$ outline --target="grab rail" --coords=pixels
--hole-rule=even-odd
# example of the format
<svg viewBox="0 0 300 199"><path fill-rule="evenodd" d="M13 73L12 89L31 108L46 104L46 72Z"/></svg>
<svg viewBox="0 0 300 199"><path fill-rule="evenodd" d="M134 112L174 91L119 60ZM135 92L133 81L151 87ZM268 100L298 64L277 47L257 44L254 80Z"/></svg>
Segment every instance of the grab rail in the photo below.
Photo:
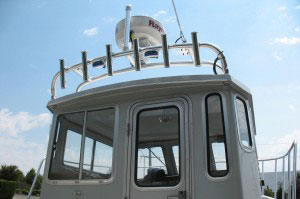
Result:
<svg viewBox="0 0 300 199"><path fill-rule="evenodd" d="M30 190L28 194L27 199L30 199L32 194L32 192L34 188L37 178L40 173L40 171L44 161L45 161L46 158L43 158L41 161L35 176L34 179L34 180L31 186Z"/></svg>
<svg viewBox="0 0 300 199"><path fill-rule="evenodd" d="M211 66L214 68L214 72L216 75L216 67L220 69L224 74L228 74L229 72L227 65L227 63L222 51L217 47L211 44L207 43L198 43L197 36L197 32L192 33L193 43L186 43L170 45L167 45L167 39L165 34L162 35L162 46L154 46L139 48L137 39L133 40L134 48L131 50L127 50L122 52L116 53L111 53L111 45L106 45L106 56L99 57L89 60L87 60L85 51L82 52L82 63L79 63L67 68L64 67L64 61L62 58L60 61L60 71L56 73L52 80L51 87L51 99L56 99L56 83L58 78L61 77L61 88L64 89L65 87L65 73L72 71L84 78L75 91L78 92L82 89L82 87L87 85L98 80L111 76L131 71L138 71L145 68L162 67L168 68L171 66ZM141 63L139 54L152 50L162 50L163 54L164 62L148 63ZM192 54L193 61L169 61L169 50L173 49L188 49ZM92 64L99 61L103 62L107 68L107 73L97 76L93 77L89 77L87 71L87 65ZM134 63L131 64L132 66L114 71L112 69L112 58L131 57L132 55L134 59ZM217 58L213 61L200 61L199 48L206 48L211 50L217 54ZM220 59L221 65L217 64Z"/></svg>
<svg viewBox="0 0 300 199"><path fill-rule="evenodd" d="M274 199L279 199L280 198L277 198L278 182L278 170L277 172L278 160L282 160L282 172L281 170L282 176L282 199L285 199L285 193L286 189L287 188L288 198L289 199L296 199L296 189L297 169L297 143L293 142L287 153L280 157L267 159L259 160L259 163L261 163L262 171L261 170L262 180L264 180L264 163L267 162L274 161L275 165L275 182ZM286 168L285 166L286 158L288 158L287 172L288 178L287 187L286 187ZM291 171L291 155L293 151L293 167L293 171Z"/></svg>

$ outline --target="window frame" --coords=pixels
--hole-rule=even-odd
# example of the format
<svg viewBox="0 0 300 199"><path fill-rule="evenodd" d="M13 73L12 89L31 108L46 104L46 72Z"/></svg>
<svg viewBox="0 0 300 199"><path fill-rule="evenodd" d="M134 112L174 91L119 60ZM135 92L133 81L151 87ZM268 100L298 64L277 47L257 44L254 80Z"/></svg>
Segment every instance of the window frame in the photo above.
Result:
<svg viewBox="0 0 300 199"><path fill-rule="evenodd" d="M247 152L252 152L254 149L254 144L253 139L252 132L249 115L249 107L248 100L247 100L243 97L237 94L236 94L234 98L234 105L236 121L236 126L239 142L241 146L242 149ZM249 142L250 146L247 146L242 143L241 134L240 136L239 122L238 115L237 100L240 100L243 104L246 116L247 124L248 134Z"/></svg>
<svg viewBox="0 0 300 199"><path fill-rule="evenodd" d="M206 140L206 160L207 172L209 176L215 179L216 178L222 178L227 177L231 170L229 166L228 149L227 141L226 130L224 114L223 98L221 94L217 92L213 92L206 95L204 99L205 114L205 118ZM209 136L209 123L208 110L208 106L207 101L210 96L218 96L220 100L220 104L222 120L223 133L224 137L224 144L226 160L226 168L227 166L226 173L223 175L212 175L211 171L210 170L210 152L209 145L210 147Z"/></svg>
<svg viewBox="0 0 300 199"><path fill-rule="evenodd" d="M52 124L54 128L51 128L52 139L51 136L49 142L52 144L48 146L47 158L48 156L50 160L47 160L45 167L46 171L45 174L46 178L46 182L51 185L84 185L105 184L109 184L113 182L116 177L116 173L117 165L116 167L117 157L119 130L119 105L107 105L109 106L98 107L86 109L82 109L74 111L63 112L59 112L54 115ZM106 110L109 109L114 109L114 125L113 140L112 163L112 169L110 178L106 179L80 179L79 174L78 179L66 180L68 179L57 180L49 179L49 177L52 165L52 161L54 152L53 148L59 134L58 131L58 127L60 126L59 121L59 117L66 114L84 113L84 119L82 136L81 143L80 156L80 160L79 165L82 165L82 169L79 168L79 172L83 170L83 165L84 155L83 157L85 146L85 137L87 113L91 111L97 111ZM68 167L68 165L64 165L63 162L65 148L66 142L66 134L64 138L63 144L63 148L61 157L60 162L61 160L62 166Z"/></svg>
<svg viewBox="0 0 300 199"><path fill-rule="evenodd" d="M172 188L176 187L180 185L182 181L182 168L181 163L182 163L181 159L185 157L181 157L181 150L182 135L181 131L182 127L185 124L181 124L182 120L181 111L181 107L179 107L177 103L168 103L167 101L167 104L164 103L149 107L145 106L143 106L139 107L134 116L135 124L134 129L135 127L135 136L134 157L134 163L133 180L135 185L139 188L166 188L170 187ZM177 184L173 186L165 185L149 185L151 186L146 185L142 185L138 184L137 179L138 181L137 177L138 167L137 169L138 164L137 160L138 156L138 145L139 133L138 135L139 129L139 116L142 112L152 110L167 109L170 108L175 108L178 112L178 136L179 140L178 144L179 150L178 155L179 153L179 164L178 171L179 175L179 180Z"/></svg>

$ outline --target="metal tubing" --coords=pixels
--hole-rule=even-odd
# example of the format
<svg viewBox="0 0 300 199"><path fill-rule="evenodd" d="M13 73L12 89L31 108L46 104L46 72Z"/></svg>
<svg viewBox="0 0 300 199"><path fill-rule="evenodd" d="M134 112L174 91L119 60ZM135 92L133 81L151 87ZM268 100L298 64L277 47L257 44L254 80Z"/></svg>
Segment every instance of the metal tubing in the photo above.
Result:
<svg viewBox="0 0 300 199"><path fill-rule="evenodd" d="M166 34L162 34L161 36L162 42L163 55L164 61L164 66L165 68L169 68L170 67L169 56L168 47L167 38Z"/></svg>
<svg viewBox="0 0 300 199"><path fill-rule="evenodd" d="M64 59L60 59L60 73L61 87L63 89L65 89L65 70L64 63Z"/></svg>
<svg viewBox="0 0 300 199"><path fill-rule="evenodd" d="M282 199L285 199L284 195L285 197L285 157L283 157L283 175L281 176L283 176L282 191Z"/></svg>
<svg viewBox="0 0 300 199"><path fill-rule="evenodd" d="M38 175L39 176L41 168L43 164L43 163L46 159L47 158L43 158L41 161L35 176L29 192L27 198L28 199L30 199L32 194L33 189L35 185Z"/></svg>
<svg viewBox="0 0 300 199"><path fill-rule="evenodd" d="M288 199L291 199L291 177L290 173L291 175L290 170L290 152L288 155L288 190L287 188L288 192Z"/></svg>
<svg viewBox="0 0 300 199"><path fill-rule="evenodd" d="M138 39L134 39L133 42L134 57L135 65L135 69L136 71L140 71L141 67L140 63L139 50L139 43Z"/></svg>
<svg viewBox="0 0 300 199"><path fill-rule="evenodd" d="M129 48L129 44L130 32L131 12L131 5L127 5L126 8L125 24L124 35L124 49L122 50L127 51Z"/></svg>
<svg viewBox="0 0 300 199"><path fill-rule="evenodd" d="M83 175L83 170L84 154L85 145L86 131L86 127L87 115L87 111L84 112L84 117L83 130L81 142L80 157L79 172L79 180L81 180Z"/></svg>
<svg viewBox="0 0 300 199"><path fill-rule="evenodd" d="M85 51L80 52L82 53L82 63L83 77L83 81L88 81L88 73L87 69L88 71L87 66L87 52Z"/></svg>
<svg viewBox="0 0 300 199"><path fill-rule="evenodd" d="M297 182L296 184L297 176L297 143L294 142L294 158L293 156L294 160L294 167L293 165L294 169L293 167L294 171L294 185L293 187L294 191L293 189L294 194L292 195L294 195L294 199L295 199L297 198L296 193L297 195L296 190Z"/></svg>
<svg viewBox="0 0 300 199"><path fill-rule="evenodd" d="M113 75L112 68L112 60L111 45L109 44L107 45L106 46L106 56L107 66L108 76L112 76Z"/></svg>
<svg viewBox="0 0 300 199"><path fill-rule="evenodd" d="M200 58L199 49L199 45L197 37L197 32L192 32L191 35L192 39L193 53L193 57L195 66L201 66Z"/></svg>
<svg viewBox="0 0 300 199"><path fill-rule="evenodd" d="M277 191L278 188L277 187L278 182L277 167L277 158L275 161L275 187L274 194L275 192L274 197L274 199L277 199L277 193L276 195Z"/></svg>

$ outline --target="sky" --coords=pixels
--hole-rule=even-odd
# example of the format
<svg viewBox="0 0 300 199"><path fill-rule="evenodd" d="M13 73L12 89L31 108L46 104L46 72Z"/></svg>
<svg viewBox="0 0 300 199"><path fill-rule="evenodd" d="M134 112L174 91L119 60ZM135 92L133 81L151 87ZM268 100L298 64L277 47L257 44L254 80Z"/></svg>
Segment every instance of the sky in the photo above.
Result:
<svg viewBox="0 0 300 199"><path fill-rule="evenodd" d="M112 1L80 0L67 1L55 0L0 0L0 88L1 92L0 103L0 164L16 164L22 171L27 172L30 168L38 166L39 162L46 153L52 116L46 107L50 97L50 86L52 78L59 68L59 59L64 57L66 66L81 62L81 51L86 50L89 58L105 55L105 44L111 44L114 52L120 51L116 45L114 33L116 23L125 17L125 5L132 4L132 15L147 15L155 18L163 24L170 44L174 43L179 36L178 28L170 0L163 1L159 0L146 1L142 0L116 0ZM198 42L209 42L215 44L223 50L226 57L231 75L249 87L253 94L257 133L256 140L259 158L268 158L283 154L292 142L296 139L300 144L300 68L299 58L300 52L300 0L264 0L260 1L246 0L242 1L234 0L214 0L208 1L190 0L184 1L176 0L177 9L184 32L188 41L192 41L189 34L194 31L198 32ZM97 85L153 76L161 76L187 74L200 74L211 70L189 68L185 69L176 69L172 68L167 71L162 69L150 71L144 71L107 79ZM74 92L74 87L82 80L75 75L67 74L66 79L68 88L64 91L57 92L60 96ZM92 74L99 74L101 69L92 70ZM116 67L127 66L122 63ZM173 52L172 58L176 56Z"/></svg>

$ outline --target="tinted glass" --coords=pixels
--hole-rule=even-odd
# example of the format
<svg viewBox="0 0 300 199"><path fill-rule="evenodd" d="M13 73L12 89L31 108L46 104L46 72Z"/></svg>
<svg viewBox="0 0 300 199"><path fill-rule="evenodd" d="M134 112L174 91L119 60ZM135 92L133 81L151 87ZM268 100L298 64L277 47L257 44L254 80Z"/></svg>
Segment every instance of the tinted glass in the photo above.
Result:
<svg viewBox="0 0 300 199"><path fill-rule="evenodd" d="M219 177L224 176L228 173L228 169L226 147L226 141L224 127L223 109L222 105L221 96L218 94L213 94L206 97L206 113L207 119L206 117L207 123L207 144L208 148L207 150L208 160L207 165L208 163L208 171L211 176L215 177Z"/></svg>
<svg viewBox="0 0 300 199"><path fill-rule="evenodd" d="M136 157L135 181L138 186L174 186L178 184L180 180L180 172L177 172L175 158L171 146L178 145L179 147L177 151L180 151L179 128L179 110L175 107L163 107L161 108L141 110L137 116L137 124ZM179 153L175 155L180 159ZM180 161L178 166L180 169Z"/></svg>
<svg viewBox="0 0 300 199"><path fill-rule="evenodd" d="M252 145L251 135L250 130L249 121L247 112L247 108L246 104L242 99L238 98L237 97L236 102L237 115L238 125L238 130L241 141L243 145L247 147L251 147Z"/></svg>

